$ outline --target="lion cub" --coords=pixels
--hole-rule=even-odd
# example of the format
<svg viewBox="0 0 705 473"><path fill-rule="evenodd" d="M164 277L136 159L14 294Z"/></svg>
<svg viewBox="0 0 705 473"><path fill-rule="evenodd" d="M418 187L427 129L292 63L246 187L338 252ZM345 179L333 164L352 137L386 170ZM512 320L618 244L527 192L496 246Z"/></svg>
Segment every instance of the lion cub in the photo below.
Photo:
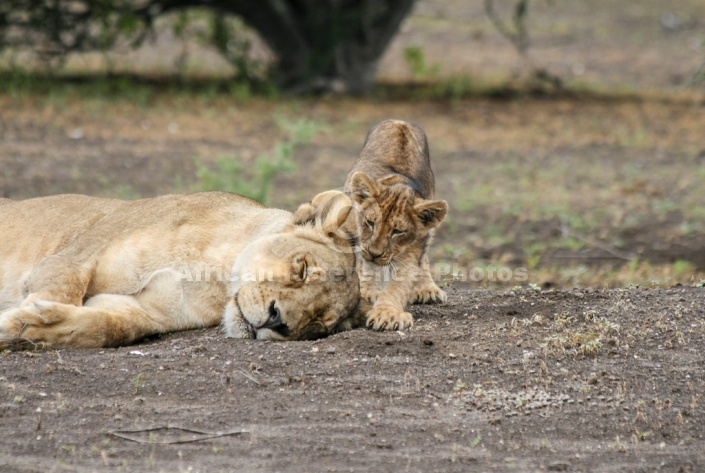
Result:
<svg viewBox="0 0 705 473"><path fill-rule="evenodd" d="M449 206L444 200L434 200L434 177L431 167L427 140L424 131L414 124L397 120L385 120L372 127L369 131L362 151L347 177L344 190L351 196L357 210L351 218L356 219L355 226L362 258L356 259L362 297L375 304L368 314L367 326L375 330L396 330L413 326L413 316L405 310L407 304L445 301L446 295L434 282L430 273L428 250L435 229L444 220Z"/></svg>

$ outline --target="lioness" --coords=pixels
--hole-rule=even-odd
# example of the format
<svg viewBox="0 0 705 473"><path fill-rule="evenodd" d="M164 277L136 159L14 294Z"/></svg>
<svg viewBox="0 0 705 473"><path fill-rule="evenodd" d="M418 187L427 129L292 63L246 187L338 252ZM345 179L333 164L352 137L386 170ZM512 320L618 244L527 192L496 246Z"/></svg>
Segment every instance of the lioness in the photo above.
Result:
<svg viewBox="0 0 705 473"><path fill-rule="evenodd" d="M434 200L434 180L426 135L419 126L399 120L385 120L373 126L369 131L362 151L348 175L345 184L345 191L350 194L356 206L355 219L362 258L358 258L358 272L362 297L375 303L367 318L367 326L376 330L396 330L412 327L413 317L404 309L409 302L420 303L444 301L447 295L432 280L427 253L435 229L445 218L449 207L444 200Z"/></svg>
<svg viewBox="0 0 705 473"><path fill-rule="evenodd" d="M18 201L0 200L0 347L27 345L49 347L101 347L125 345L152 334L217 325L221 320L227 337L288 340L320 338L337 329L352 328L359 301L358 277L346 268L355 268L354 253L336 250L329 237L344 220L350 207L350 199L340 192L317 217L319 226L293 226L290 212L266 208L252 200L226 193L211 192L188 195L170 195L135 201L126 201L74 195L65 195Z"/></svg>

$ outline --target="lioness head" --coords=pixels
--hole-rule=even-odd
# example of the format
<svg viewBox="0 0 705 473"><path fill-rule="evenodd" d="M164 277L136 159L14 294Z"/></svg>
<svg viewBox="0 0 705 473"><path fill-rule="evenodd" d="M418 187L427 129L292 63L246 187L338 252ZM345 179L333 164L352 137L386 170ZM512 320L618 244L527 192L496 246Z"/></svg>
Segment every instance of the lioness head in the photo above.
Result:
<svg viewBox="0 0 705 473"><path fill-rule="evenodd" d="M232 289L235 295L227 304L223 321L227 337L287 340L316 339L330 334L347 318L352 316L359 304L359 283L355 271L355 254L333 242L336 231L351 209L350 199L342 193L336 193L322 205L314 200L312 221L300 222L293 217L293 223L287 231L258 239L243 250L236 261L233 271L236 280Z"/></svg>
<svg viewBox="0 0 705 473"><path fill-rule="evenodd" d="M409 246L420 240L443 221L448 211L448 204L442 200L429 200L419 197L411 187L403 184L387 184L384 179L375 181L363 172L356 172L352 177L350 186L352 198L356 205L357 230L362 257L369 261L382 265L389 264L395 256L402 252Z"/></svg>

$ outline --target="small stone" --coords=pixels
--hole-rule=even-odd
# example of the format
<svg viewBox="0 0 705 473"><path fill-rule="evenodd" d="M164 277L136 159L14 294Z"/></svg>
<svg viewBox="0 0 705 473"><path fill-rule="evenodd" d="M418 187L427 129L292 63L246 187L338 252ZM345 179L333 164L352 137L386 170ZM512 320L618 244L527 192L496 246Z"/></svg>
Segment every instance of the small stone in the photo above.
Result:
<svg viewBox="0 0 705 473"><path fill-rule="evenodd" d="M335 347L332 346L327 348L326 353L331 354L335 354L336 352L336 347Z"/></svg>
<svg viewBox="0 0 705 473"><path fill-rule="evenodd" d="M553 462L548 465L547 468L548 471L567 471L570 465L568 463L564 462Z"/></svg>
<svg viewBox="0 0 705 473"><path fill-rule="evenodd" d="M84 134L82 129L80 128L75 128L71 130L67 133L68 137L73 140L78 140L82 138L83 138Z"/></svg>

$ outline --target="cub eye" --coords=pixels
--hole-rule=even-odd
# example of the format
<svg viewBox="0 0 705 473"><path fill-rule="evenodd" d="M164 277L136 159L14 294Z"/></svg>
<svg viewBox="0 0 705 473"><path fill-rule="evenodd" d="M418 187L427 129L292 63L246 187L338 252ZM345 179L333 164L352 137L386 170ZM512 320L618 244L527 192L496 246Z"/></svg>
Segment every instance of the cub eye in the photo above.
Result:
<svg viewBox="0 0 705 473"><path fill-rule="evenodd" d="M371 220L368 219L367 218L366 223L372 230L374 228L375 224L375 222Z"/></svg>
<svg viewBox="0 0 705 473"><path fill-rule="evenodd" d="M405 233L405 231L403 230L397 229L393 229L391 233L392 237L393 236L399 235Z"/></svg>

